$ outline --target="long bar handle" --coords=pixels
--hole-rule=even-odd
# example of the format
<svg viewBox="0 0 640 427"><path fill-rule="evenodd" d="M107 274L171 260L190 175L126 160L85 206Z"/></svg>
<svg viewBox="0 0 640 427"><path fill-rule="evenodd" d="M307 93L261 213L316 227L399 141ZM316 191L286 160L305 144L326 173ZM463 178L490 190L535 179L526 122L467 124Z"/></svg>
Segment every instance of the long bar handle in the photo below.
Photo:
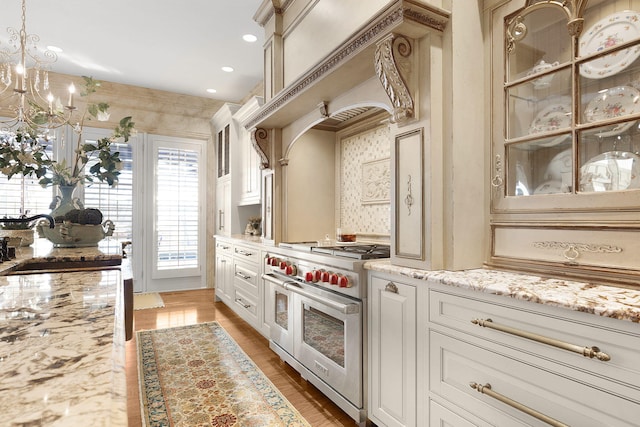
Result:
<svg viewBox="0 0 640 427"><path fill-rule="evenodd" d="M247 280L251 278L251 276L244 274L240 272L236 272L235 275L243 279Z"/></svg>
<svg viewBox="0 0 640 427"><path fill-rule="evenodd" d="M541 335L494 323L491 319L473 319L471 322L480 326L496 330L531 340L583 355L584 357L593 358L603 361L610 361L611 357L607 353L601 352L597 346L587 347L569 343Z"/></svg>
<svg viewBox="0 0 640 427"><path fill-rule="evenodd" d="M275 284L285 289L303 296L330 307L344 314L355 314L359 312L359 306L356 304L343 304L323 297L319 295L305 290L301 288L294 282L285 282L277 279L267 274L261 276L265 280Z"/></svg>
<svg viewBox="0 0 640 427"><path fill-rule="evenodd" d="M254 254L253 252L249 252L241 249L236 249L236 254L238 254L248 256L252 256Z"/></svg>
<svg viewBox="0 0 640 427"><path fill-rule="evenodd" d="M469 382L470 387L481 393L493 398L533 417L555 427L570 427L570 426L529 407L506 396L492 390L490 383L483 385L473 382Z"/></svg>

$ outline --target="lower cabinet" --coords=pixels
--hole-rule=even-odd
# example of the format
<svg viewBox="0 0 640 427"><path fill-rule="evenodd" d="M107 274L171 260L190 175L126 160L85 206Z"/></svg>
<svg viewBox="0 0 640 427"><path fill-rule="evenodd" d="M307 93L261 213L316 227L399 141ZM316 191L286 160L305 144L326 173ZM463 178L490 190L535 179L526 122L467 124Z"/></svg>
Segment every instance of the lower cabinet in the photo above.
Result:
<svg viewBox="0 0 640 427"><path fill-rule="evenodd" d="M637 427L640 414L640 365L638 357L640 346L640 328L634 323L526 301L370 270L368 289L368 418L378 426L402 426L511 427L522 426Z"/></svg>
<svg viewBox="0 0 640 427"><path fill-rule="evenodd" d="M368 288L369 305L368 310L368 371L369 375L368 390L368 417L379 426L416 426L416 310L417 306L416 287L379 273L371 273Z"/></svg>
<svg viewBox="0 0 640 427"><path fill-rule="evenodd" d="M233 245L230 241L218 238L216 238L215 252L215 296L217 300L221 300L228 304L232 301L233 293Z"/></svg>
<svg viewBox="0 0 640 427"><path fill-rule="evenodd" d="M246 321L255 329L260 330L260 321L262 309L261 298L261 291L258 285L261 281L260 279L261 269L259 248L253 246L234 244L233 269L233 303L231 307Z"/></svg>

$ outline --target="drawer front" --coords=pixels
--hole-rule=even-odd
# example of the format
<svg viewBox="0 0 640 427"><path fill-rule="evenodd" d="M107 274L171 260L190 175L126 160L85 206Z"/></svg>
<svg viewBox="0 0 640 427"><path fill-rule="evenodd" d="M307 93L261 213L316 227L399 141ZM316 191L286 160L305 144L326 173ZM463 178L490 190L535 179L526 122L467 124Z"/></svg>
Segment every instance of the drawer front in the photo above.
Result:
<svg viewBox="0 0 640 427"><path fill-rule="evenodd" d="M232 255L233 253L233 245L231 242L224 240L216 239L216 247L215 245L216 254L225 254Z"/></svg>
<svg viewBox="0 0 640 427"><path fill-rule="evenodd" d="M242 282L247 285L248 289L252 289L257 293L258 272L256 267L235 261L234 264L234 282Z"/></svg>
<svg viewBox="0 0 640 427"><path fill-rule="evenodd" d="M534 228L499 226L494 226L492 231L493 235L493 256L507 259L512 258L536 261L545 261L564 264L573 262L577 265L592 266L638 270L637 254L640 253L640 229L610 229L604 230L596 228L573 229L569 228Z"/></svg>
<svg viewBox="0 0 640 427"><path fill-rule="evenodd" d="M429 401L429 426L441 426L470 427L489 426L484 423L474 423L464 418L463 417L432 400Z"/></svg>
<svg viewBox="0 0 640 427"><path fill-rule="evenodd" d="M614 392L624 393L627 387L634 387L640 397L640 334L632 334L598 325L531 310L538 305L504 298L505 304L451 294L435 290L430 290L430 321L434 324L475 335L485 340L507 346L506 351L518 356L529 355L532 362L548 369L558 369L555 365L576 369L574 375L586 381L593 382ZM577 349L596 347L600 350L599 356L607 355L611 359L607 361L586 357L582 354L557 347L548 342L538 340L535 338L550 339L562 343L575 345ZM516 330L508 333L491 327L505 326ZM526 338L515 334L521 332L530 333L539 336Z"/></svg>
<svg viewBox="0 0 640 427"><path fill-rule="evenodd" d="M257 305L255 299L251 296L240 289L236 288L234 298L234 303L236 304L236 308L239 308L241 312L244 312L249 314L252 320L257 320Z"/></svg>
<svg viewBox="0 0 640 427"><path fill-rule="evenodd" d="M521 425L548 426L549 422L544 422L527 411L537 412L541 415L565 424L556 424L578 427L599 427L606 426L629 427L637 425L637 417L640 412L640 404L617 396L609 392L531 365L483 347L481 340L461 334L447 335L431 330L429 334L430 353L430 390L491 425L509 427Z"/></svg>
<svg viewBox="0 0 640 427"><path fill-rule="evenodd" d="M261 260L260 259L260 250L251 246L247 246L236 244L234 247L234 257L239 260L252 263L259 265Z"/></svg>

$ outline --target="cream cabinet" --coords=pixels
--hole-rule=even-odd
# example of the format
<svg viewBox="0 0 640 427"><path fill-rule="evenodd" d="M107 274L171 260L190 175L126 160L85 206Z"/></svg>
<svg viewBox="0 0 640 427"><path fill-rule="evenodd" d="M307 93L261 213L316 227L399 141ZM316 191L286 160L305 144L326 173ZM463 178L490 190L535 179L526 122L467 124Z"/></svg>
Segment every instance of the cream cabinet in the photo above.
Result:
<svg viewBox="0 0 640 427"><path fill-rule="evenodd" d="M233 301L231 308L236 312L255 329L260 330L260 320L262 313L262 303L261 305L262 292L259 286L261 273L260 254L260 250L257 246L249 245L244 245L236 243L233 249Z"/></svg>
<svg viewBox="0 0 640 427"><path fill-rule="evenodd" d="M639 367L637 363L637 350L640 346L640 331L630 322L596 318L592 315L435 285L429 291L429 318L428 339L429 397L436 405L448 407L474 425L510 426L637 426L637 415L640 411Z"/></svg>
<svg viewBox="0 0 640 427"><path fill-rule="evenodd" d="M253 147L250 132L243 126L243 122L253 113L259 109L263 103L263 98L259 97L253 97L246 103L234 114L233 119L237 122L238 130L239 170L240 190L239 205L249 205L260 204L261 200L261 179L260 158L257 152Z"/></svg>
<svg viewBox="0 0 640 427"><path fill-rule="evenodd" d="M231 192L231 181L229 177L219 178L216 187L216 203L215 210L216 234L229 237L231 233L231 218L232 212L231 207L232 203Z"/></svg>
<svg viewBox="0 0 640 427"><path fill-rule="evenodd" d="M509 2L493 2L494 6L487 7L485 16L490 34L486 58L492 58L489 106L492 119L490 173L492 250L489 263L494 266L637 285L640 273L637 257L640 246L640 61L640 0L544 2L513 0Z"/></svg>
<svg viewBox="0 0 640 427"><path fill-rule="evenodd" d="M215 251L215 294L216 300L221 300L228 304L232 300L233 290L233 245L231 241L217 237L216 236Z"/></svg>
<svg viewBox="0 0 640 427"><path fill-rule="evenodd" d="M384 275L380 273L371 273L368 285L369 304L368 309L368 355L369 359L368 408L368 417L379 426L416 426L416 314L417 306L416 287L398 280L392 276Z"/></svg>

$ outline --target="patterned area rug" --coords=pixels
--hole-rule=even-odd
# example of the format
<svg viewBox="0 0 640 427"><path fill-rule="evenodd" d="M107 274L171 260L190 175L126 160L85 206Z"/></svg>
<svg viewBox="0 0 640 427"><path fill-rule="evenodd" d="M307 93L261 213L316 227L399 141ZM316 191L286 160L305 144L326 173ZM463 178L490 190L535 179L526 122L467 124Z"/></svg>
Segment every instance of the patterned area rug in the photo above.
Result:
<svg viewBox="0 0 640 427"><path fill-rule="evenodd" d="M137 332L138 361L142 419L144 426L173 426L177 427L212 426L264 427L269 426L311 427L298 412L275 387L217 322L211 322L194 325L157 330L141 331Z"/></svg>
<svg viewBox="0 0 640 427"><path fill-rule="evenodd" d="M148 309L153 308L157 308L164 307L164 301L159 293L138 293L134 295L134 310Z"/></svg>

